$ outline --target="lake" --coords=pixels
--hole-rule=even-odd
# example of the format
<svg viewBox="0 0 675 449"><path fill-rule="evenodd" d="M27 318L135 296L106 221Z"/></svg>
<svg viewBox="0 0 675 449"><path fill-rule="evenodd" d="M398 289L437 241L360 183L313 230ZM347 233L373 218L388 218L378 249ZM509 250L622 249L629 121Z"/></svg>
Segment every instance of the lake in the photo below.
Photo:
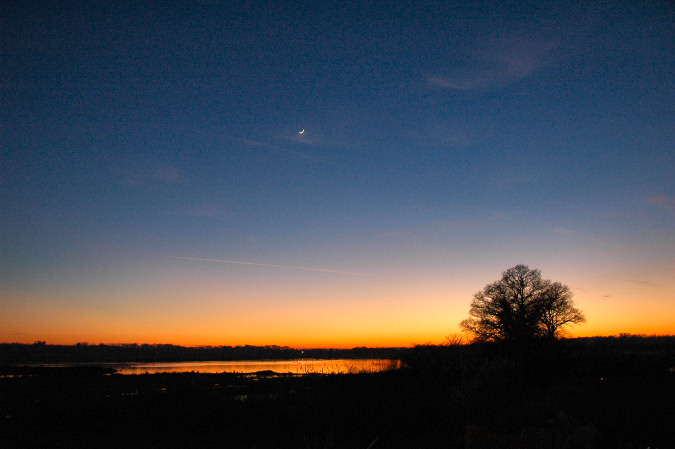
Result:
<svg viewBox="0 0 675 449"><path fill-rule="evenodd" d="M141 363L114 363L105 365L116 369L118 374L128 375L139 374L198 372L196 373L255 373L261 371L273 371L277 373L306 374L338 374L366 372L370 373L386 371L400 367L400 361L385 359L301 359L297 360L223 361L169 362Z"/></svg>

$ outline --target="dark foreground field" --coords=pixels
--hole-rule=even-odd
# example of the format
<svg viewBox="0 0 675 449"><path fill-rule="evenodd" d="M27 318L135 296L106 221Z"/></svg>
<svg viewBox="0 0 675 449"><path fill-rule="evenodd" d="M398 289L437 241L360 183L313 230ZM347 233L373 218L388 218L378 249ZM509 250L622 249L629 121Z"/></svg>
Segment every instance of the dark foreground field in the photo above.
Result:
<svg viewBox="0 0 675 449"><path fill-rule="evenodd" d="M519 350L494 346L454 348L448 347L417 347L405 356L412 368L377 374L278 376L265 373L256 376L231 374L163 374L132 376L106 375L96 369L47 370L30 372L30 376L0 378L0 448L68 448L72 447L161 448L584 448L675 448L675 363L671 349L602 345L596 344Z"/></svg>

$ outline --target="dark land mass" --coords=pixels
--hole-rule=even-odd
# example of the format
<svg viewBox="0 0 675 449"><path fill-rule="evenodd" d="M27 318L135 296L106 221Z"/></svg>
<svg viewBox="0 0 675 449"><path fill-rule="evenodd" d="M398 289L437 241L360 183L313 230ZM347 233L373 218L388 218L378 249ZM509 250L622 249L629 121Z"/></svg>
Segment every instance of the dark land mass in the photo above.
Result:
<svg viewBox="0 0 675 449"><path fill-rule="evenodd" d="M212 346L188 347L166 344L123 344L115 345L79 343L75 345L49 345L44 342L37 342L33 344L8 343L0 344L0 365L21 364L72 363L155 362L214 361L255 360L286 360L303 358L328 359L350 358L355 359L399 359L405 348L376 348L358 347L350 349L300 349L278 346Z"/></svg>
<svg viewBox="0 0 675 449"><path fill-rule="evenodd" d="M77 447L154 448L482 448L675 448L675 338L614 338L577 339L519 347L493 344L462 346L417 346L401 354L407 368L382 373L302 376L264 372L255 375L182 373L126 376L108 373L100 366L52 368L43 372L6 371L0 382L0 448L70 448Z"/></svg>

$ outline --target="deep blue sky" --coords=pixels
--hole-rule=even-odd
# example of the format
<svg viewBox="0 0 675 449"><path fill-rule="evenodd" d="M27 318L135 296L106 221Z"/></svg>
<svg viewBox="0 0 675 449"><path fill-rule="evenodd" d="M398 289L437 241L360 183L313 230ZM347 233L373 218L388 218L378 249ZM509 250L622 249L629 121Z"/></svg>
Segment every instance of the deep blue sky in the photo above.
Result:
<svg viewBox="0 0 675 449"><path fill-rule="evenodd" d="M432 304L421 305L417 316L446 314L449 333L466 312L471 295L514 263L528 263L576 289L577 301L603 324L609 313L589 303L620 297L627 303L610 313L628 314L635 287L649 285L658 311L673 311L675 230L675 8L672 2L509 2L334 2L228 2L191 5L180 2L113 4L106 2L3 2L0 31L2 50L0 278L1 307L16 316L57 316L81 330L73 334L46 333L53 339L160 339L173 318L147 326L142 317L161 309L164 290L184 292L174 301L177 313L205 294L214 303L240 307L262 282L280 310L294 305L298 290L330 305L344 288L366 304L382 301L376 278L358 288L348 277L313 279L317 272L172 259L176 256L319 268L397 278L410 293L395 304L410 311L428 286ZM112 315L135 324L138 334L117 330L90 338L86 323ZM35 328L2 312L6 331L0 341L40 338ZM214 331L174 337L228 344ZM248 319L271 310L267 302L241 312ZM299 341L292 328L281 328L271 338ZM470 279L466 294L453 296L454 286ZM199 313L175 326L199 327ZM604 323L597 332L618 330Z"/></svg>

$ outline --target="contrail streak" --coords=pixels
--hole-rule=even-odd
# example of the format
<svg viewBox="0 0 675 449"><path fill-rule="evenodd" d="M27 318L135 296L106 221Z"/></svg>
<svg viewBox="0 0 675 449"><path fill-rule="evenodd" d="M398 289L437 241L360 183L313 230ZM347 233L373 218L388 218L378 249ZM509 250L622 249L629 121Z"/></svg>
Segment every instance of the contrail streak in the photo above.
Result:
<svg viewBox="0 0 675 449"><path fill-rule="evenodd" d="M170 258L183 260L200 261L229 264L234 264L258 266L267 267L287 269L321 272L333 273L347 275L367 277L382 277L365 273L345 271L320 268L316 268L297 266L273 264L248 262L244 261L224 260L219 259L197 258L191 257L169 256Z"/></svg>

